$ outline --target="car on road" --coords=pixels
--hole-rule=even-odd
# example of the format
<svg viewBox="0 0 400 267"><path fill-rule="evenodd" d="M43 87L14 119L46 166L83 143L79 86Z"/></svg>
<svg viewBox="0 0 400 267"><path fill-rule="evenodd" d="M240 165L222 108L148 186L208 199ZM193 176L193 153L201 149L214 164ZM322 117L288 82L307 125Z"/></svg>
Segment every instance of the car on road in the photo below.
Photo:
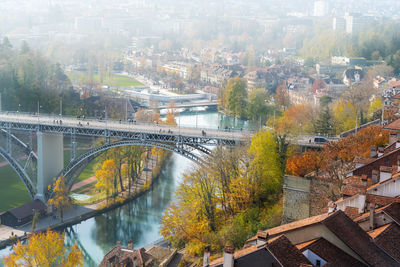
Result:
<svg viewBox="0 0 400 267"><path fill-rule="evenodd" d="M315 144L316 143L325 143L330 141L325 137L319 136L315 136L313 140Z"/></svg>

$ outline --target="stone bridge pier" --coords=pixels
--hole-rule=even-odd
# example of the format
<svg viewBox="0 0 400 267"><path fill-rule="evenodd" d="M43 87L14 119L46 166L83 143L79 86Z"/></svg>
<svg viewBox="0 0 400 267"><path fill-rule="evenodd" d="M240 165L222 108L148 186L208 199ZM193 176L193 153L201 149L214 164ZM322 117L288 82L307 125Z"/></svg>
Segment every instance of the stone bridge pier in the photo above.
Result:
<svg viewBox="0 0 400 267"><path fill-rule="evenodd" d="M61 172L64 167L63 134L37 132L38 159L37 166L38 170L37 183L37 191L35 199L39 199L46 203L45 194L49 185L53 183L53 179Z"/></svg>

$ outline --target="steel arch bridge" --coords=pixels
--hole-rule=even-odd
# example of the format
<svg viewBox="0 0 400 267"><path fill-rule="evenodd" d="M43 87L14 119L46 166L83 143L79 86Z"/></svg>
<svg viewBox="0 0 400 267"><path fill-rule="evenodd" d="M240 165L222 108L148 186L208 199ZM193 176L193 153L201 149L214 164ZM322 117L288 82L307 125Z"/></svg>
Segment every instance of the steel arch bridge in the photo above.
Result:
<svg viewBox="0 0 400 267"><path fill-rule="evenodd" d="M101 146L94 148L80 156L76 158L72 161L60 172L58 176L63 176L67 178L67 184L70 189L74 183L88 163L101 154L106 151L112 148L137 145L142 146L148 146L155 147L163 149L180 154L186 158L200 164L204 163L202 157L194 153L196 150L202 153L207 155L211 153L211 150L205 147L201 146L183 145L183 147L179 147L172 144L152 142L144 142L140 140L120 140L111 143L107 143Z"/></svg>
<svg viewBox="0 0 400 267"><path fill-rule="evenodd" d="M73 185L77 177L91 160L110 148L117 147L137 145L157 147L177 153L201 165L204 155L210 154L210 149L206 146L216 146L220 145L233 146L249 139L251 132L214 130L205 130L194 128L147 124L122 123L117 121L78 120L70 117L35 116L27 114L8 114L0 113L0 137L5 136L5 142L0 141L0 154L11 166L25 185L32 198L40 198L45 202L50 195L47 188L52 182L53 178L59 175L66 176L69 188ZM76 157L76 136L100 137L105 138L105 144L94 148L80 156ZM37 154L31 148L12 133L16 131L20 132L37 133ZM63 155L63 136L70 136L71 161L64 168ZM12 147L17 147L25 153L26 162L22 165L12 153ZM33 168L32 174L28 171L29 167Z"/></svg>

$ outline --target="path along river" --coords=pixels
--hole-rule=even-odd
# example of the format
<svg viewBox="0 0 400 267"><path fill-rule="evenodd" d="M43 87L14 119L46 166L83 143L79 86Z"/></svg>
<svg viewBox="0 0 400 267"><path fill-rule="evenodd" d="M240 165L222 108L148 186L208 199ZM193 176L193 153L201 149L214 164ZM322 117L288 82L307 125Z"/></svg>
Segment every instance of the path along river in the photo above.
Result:
<svg viewBox="0 0 400 267"><path fill-rule="evenodd" d="M173 199L175 191L181 182L183 173L188 173L194 167L194 163L174 153L168 161L163 169L159 178L154 183L150 190L143 195L121 207L110 211L72 226L67 229L67 242L77 242L85 248L85 253L87 257L85 260L85 266L98 265L102 258L110 249L114 247L117 241L121 241L122 245L126 245L131 238L135 248L147 246L161 239L160 230L160 220L163 213ZM258 125L247 122L214 112L182 113L176 120L183 126L189 126L203 128L224 128L226 127L240 129L257 129ZM4 256L10 253L10 248L6 248L0 251L0 257Z"/></svg>

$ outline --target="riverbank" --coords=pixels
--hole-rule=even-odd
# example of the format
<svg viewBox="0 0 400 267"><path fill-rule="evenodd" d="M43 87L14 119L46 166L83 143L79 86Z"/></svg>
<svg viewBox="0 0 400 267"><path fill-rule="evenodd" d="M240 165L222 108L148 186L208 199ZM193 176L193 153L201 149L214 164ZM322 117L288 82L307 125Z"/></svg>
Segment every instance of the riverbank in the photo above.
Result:
<svg viewBox="0 0 400 267"><path fill-rule="evenodd" d="M48 229L61 230L69 226L74 225L91 218L102 214L122 206L141 196L151 189L154 181L159 178L161 169L163 168L170 154L168 152L165 157L162 157L159 161L157 156L151 156L148 161L155 160L156 163L149 166L147 171L142 171L141 175L133 189L134 194L128 195L128 189L120 193L117 200L112 203L108 203L104 200L98 203L89 205L73 205L70 209L65 211L63 221L50 215L39 219L35 231L45 231ZM17 227L12 227L0 225L0 249L2 249L13 244L18 240L23 240L30 236L32 229L32 224L30 223Z"/></svg>

